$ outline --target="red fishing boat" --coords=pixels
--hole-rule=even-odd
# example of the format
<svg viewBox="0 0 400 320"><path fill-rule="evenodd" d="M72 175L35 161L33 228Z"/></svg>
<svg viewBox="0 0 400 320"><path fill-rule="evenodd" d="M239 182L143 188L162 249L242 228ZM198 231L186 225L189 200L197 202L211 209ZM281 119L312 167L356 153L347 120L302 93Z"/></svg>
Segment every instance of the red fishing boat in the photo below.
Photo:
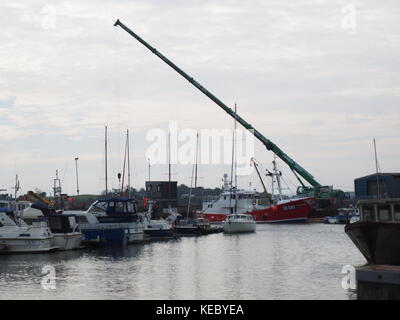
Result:
<svg viewBox="0 0 400 320"><path fill-rule="evenodd" d="M213 222L223 222L228 214L237 213L243 213L252 215L254 219L257 223L304 222L308 219L313 207L314 198L309 197L282 199L278 197L269 205L260 205L260 198L256 190L237 190L231 189L227 177L225 173L224 178L223 192L218 197L207 199L203 204L202 210L196 213Z"/></svg>

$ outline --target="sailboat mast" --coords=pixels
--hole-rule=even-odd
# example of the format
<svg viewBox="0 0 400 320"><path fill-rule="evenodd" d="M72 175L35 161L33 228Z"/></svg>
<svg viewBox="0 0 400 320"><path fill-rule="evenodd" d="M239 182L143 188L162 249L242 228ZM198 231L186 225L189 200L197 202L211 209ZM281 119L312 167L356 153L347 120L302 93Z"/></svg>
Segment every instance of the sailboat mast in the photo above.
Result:
<svg viewBox="0 0 400 320"><path fill-rule="evenodd" d="M128 141L128 137L127 135L125 146L124 160L123 167L122 181L121 186L120 195L123 196L124 194L124 186L125 176L125 172L127 156L127 149Z"/></svg>
<svg viewBox="0 0 400 320"><path fill-rule="evenodd" d="M234 158L235 162L234 167L235 165L235 172L234 170L235 178L235 191L237 188L237 149L235 146ZM234 140L236 144L237 136L236 138L237 122L237 106L235 102L235 112L234 129ZM236 198L235 200L235 205L236 203Z"/></svg>
<svg viewBox="0 0 400 320"><path fill-rule="evenodd" d="M18 174L16 174L15 183L15 187L14 187L15 189L14 198L16 201L17 197L17 192L19 191L20 187L19 183Z"/></svg>
<svg viewBox="0 0 400 320"><path fill-rule="evenodd" d="M107 126L105 126L105 194L107 197L108 193L108 177L107 166L108 168L107 161Z"/></svg>
<svg viewBox="0 0 400 320"><path fill-rule="evenodd" d="M235 137L236 131L236 119L237 121L236 115L237 107L235 102L235 107L234 128L232 138L232 153L231 174L231 181L230 186L231 184L230 193L230 202L229 207L231 208L232 197L233 193L235 198L234 207L236 213L237 204L236 193L237 184L236 163L236 150L235 145L236 141Z"/></svg>
<svg viewBox="0 0 400 320"><path fill-rule="evenodd" d="M131 185L130 168L130 146L129 135L129 131L127 128L127 153L128 171L128 197L131 198Z"/></svg>
<svg viewBox="0 0 400 320"><path fill-rule="evenodd" d="M199 146L199 135L197 132L196 139L196 148L195 165L195 180L194 187L196 191L197 186L197 182L198 162Z"/></svg>
<svg viewBox="0 0 400 320"><path fill-rule="evenodd" d="M171 139L170 133L169 131L168 138L168 181L170 184L171 180L171 143L170 139Z"/></svg>
<svg viewBox="0 0 400 320"><path fill-rule="evenodd" d="M194 176L195 178L195 187L196 189L197 179L197 163L198 145L198 139L199 137L197 133L196 140L196 147L195 162L192 168L192 172L190 188L189 195L187 211L187 215L186 220L187 220L189 215L191 202L192 192L193 182Z"/></svg>
<svg viewBox="0 0 400 320"><path fill-rule="evenodd" d="M380 193L379 178L378 162L377 157L376 145L376 141L374 137L373 141L374 145L375 160L376 172L377 188L377 199L381 198L380 197Z"/></svg>

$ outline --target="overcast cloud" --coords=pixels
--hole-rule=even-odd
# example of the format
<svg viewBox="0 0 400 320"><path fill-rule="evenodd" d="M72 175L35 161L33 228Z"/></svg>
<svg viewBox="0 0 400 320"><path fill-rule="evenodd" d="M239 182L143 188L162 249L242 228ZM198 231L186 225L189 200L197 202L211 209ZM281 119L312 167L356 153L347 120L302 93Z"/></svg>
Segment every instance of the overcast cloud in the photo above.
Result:
<svg viewBox="0 0 400 320"><path fill-rule="evenodd" d="M0 185L11 193L15 174L19 174L23 192L37 188L49 192L57 169L65 192L76 193L74 157L78 157L80 193L97 193L104 189L104 125L108 126L110 134L110 183L117 187L116 175L122 168L126 128L130 129L134 187L143 187L148 174L145 152L150 143L144 138L151 127L167 128L169 120L177 121L180 129L232 128L233 122L229 116L120 28L112 26L117 17L231 107L237 101L239 114L311 173L321 183L352 191L354 178L374 172L373 137L377 140L380 167L383 172L399 172L400 76L400 3L396 1L361 1L261 0L243 1L225 0L41 1L5 1L0 2ZM222 174L231 170L229 165L200 165L200 185L219 186ZM173 177L180 183L190 184L191 165L173 167ZM255 158L267 168L271 168L272 155L257 141ZM151 174L153 179L167 179L167 165L153 165ZM239 180L241 187L260 187L255 173ZM279 167L287 173L287 180L296 181L281 162Z"/></svg>

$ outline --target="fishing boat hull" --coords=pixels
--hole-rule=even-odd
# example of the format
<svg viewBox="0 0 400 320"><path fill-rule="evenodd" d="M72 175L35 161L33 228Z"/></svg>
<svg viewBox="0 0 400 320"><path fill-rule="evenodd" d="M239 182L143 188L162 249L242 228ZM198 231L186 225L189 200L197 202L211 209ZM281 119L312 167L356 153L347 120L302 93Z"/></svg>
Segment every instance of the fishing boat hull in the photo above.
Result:
<svg viewBox="0 0 400 320"><path fill-rule="evenodd" d="M299 199L288 201L272 206L267 207L263 209L246 212L242 213L250 214L257 223L277 223L300 222L306 222L312 210L312 198L306 198L304 199ZM220 223L224 221L228 213L203 213L202 214L205 218L211 222L216 223Z"/></svg>

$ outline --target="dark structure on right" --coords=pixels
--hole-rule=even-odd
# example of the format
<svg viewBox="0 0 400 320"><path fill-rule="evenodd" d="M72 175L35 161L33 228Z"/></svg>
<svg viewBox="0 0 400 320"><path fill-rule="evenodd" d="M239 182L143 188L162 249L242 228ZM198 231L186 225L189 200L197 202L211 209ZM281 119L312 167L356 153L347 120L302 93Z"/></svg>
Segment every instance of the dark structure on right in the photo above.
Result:
<svg viewBox="0 0 400 320"><path fill-rule="evenodd" d="M381 198L379 199L390 198L400 198L400 173L382 173L376 174L377 173L358 178L354 180L355 191L355 195L356 199L374 199Z"/></svg>
<svg viewBox="0 0 400 320"><path fill-rule="evenodd" d="M359 222L349 223L345 226L345 232L363 255L367 261L367 265L356 268L357 294L358 299L400 299L400 173L378 173L355 179L355 196L358 200L357 205L360 212Z"/></svg>

